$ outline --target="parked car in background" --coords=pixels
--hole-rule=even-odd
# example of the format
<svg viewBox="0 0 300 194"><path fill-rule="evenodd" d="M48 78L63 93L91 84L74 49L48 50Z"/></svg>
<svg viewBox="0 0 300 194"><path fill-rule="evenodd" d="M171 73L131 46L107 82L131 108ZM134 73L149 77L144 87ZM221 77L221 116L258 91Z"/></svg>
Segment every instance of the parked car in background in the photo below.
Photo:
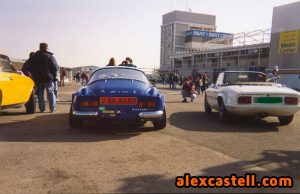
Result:
<svg viewBox="0 0 300 194"><path fill-rule="evenodd" d="M35 112L35 94L34 83L32 79L24 75L20 75L10 63L10 61L8 57L4 55L0 55L0 109L4 109L18 107L25 105L27 114L31 114Z"/></svg>
<svg viewBox="0 0 300 194"><path fill-rule="evenodd" d="M278 117L278 119L282 125L286 125L292 122L294 115L300 108L299 104L300 94L296 91L277 83L266 82L266 74L260 72L236 71L226 71L220 73L215 83L211 85L211 87L206 90L204 104L206 113L210 113L214 108L219 112L219 121L226 121L232 115L254 116L261 118L272 116Z"/></svg>
<svg viewBox="0 0 300 194"><path fill-rule="evenodd" d="M166 114L164 97L148 80L144 72L136 68L124 67L117 66L119 67L105 67L96 69L92 74L87 84L72 95L72 102L70 110L69 121L71 128L81 128L85 119L92 119L102 121L110 120L111 121L123 121L135 123L139 125L149 121L153 123L155 129L163 129L166 125Z"/></svg>

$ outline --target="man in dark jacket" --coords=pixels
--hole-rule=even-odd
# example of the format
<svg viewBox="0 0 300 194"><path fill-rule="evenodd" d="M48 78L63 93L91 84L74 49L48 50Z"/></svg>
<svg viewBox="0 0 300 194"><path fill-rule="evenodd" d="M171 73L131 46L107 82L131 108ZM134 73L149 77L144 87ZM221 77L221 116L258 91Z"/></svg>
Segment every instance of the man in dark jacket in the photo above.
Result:
<svg viewBox="0 0 300 194"><path fill-rule="evenodd" d="M30 72L32 73L32 77L36 85L37 89L37 93L40 111L43 112L45 111L45 106L44 93L45 89L46 89L49 102L49 107L51 112L55 112L56 110L56 100L54 92L54 85L53 80L55 82L58 69L58 65L54 57L53 58L53 53L49 52L48 51L48 45L45 43L40 43L40 50L37 51L33 56L31 60L31 62L29 66Z"/></svg>

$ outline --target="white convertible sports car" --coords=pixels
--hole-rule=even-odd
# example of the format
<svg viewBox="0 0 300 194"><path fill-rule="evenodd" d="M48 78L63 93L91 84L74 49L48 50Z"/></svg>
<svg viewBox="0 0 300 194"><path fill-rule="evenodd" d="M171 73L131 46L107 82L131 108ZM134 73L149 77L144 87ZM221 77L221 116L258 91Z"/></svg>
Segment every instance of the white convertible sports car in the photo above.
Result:
<svg viewBox="0 0 300 194"><path fill-rule="evenodd" d="M278 117L279 122L283 125L287 125L292 122L294 115L300 108L299 102L300 98L300 93L277 83L267 82L267 78L266 74L260 72L240 71L227 71L219 73L216 83L212 84L211 87L206 90L204 104L206 113L210 113L214 109L219 110L219 121L227 121L231 114L233 115L254 116L259 118L263 118L269 116L273 116Z"/></svg>

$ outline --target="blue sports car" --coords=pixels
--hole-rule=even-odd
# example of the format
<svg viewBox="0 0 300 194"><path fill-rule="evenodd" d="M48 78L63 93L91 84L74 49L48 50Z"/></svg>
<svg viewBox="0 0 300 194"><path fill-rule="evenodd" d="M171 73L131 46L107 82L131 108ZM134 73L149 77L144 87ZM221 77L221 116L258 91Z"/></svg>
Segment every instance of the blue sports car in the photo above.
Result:
<svg viewBox="0 0 300 194"><path fill-rule="evenodd" d="M164 96L154 87L150 84L144 72L136 68L124 67L117 66L119 67L105 67L96 69L92 74L86 86L80 89L72 95L72 102L69 117L69 123L72 128L81 128L85 119L93 119L103 121L109 120L116 121L124 121L133 122L139 125L143 125L148 121L152 121L155 129L162 129L166 127L166 114Z"/></svg>

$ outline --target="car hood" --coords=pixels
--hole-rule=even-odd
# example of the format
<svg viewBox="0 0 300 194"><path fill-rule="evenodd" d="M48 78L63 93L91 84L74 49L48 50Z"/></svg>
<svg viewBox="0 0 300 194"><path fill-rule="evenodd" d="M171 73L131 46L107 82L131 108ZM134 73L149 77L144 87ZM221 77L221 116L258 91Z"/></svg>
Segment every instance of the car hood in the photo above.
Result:
<svg viewBox="0 0 300 194"><path fill-rule="evenodd" d="M283 86L280 84L270 84L260 85L256 84L258 85L237 85L227 86L230 91L240 94L254 94L252 95L259 94L266 94L285 95L295 95L300 96L300 93L294 90L287 87Z"/></svg>
<svg viewBox="0 0 300 194"><path fill-rule="evenodd" d="M130 96L135 95L140 95L144 94L147 89L151 86L147 83L142 82L137 80L100 80L98 81L93 83L87 87L89 91L95 95L99 96L102 95L109 95L107 96L116 95Z"/></svg>

